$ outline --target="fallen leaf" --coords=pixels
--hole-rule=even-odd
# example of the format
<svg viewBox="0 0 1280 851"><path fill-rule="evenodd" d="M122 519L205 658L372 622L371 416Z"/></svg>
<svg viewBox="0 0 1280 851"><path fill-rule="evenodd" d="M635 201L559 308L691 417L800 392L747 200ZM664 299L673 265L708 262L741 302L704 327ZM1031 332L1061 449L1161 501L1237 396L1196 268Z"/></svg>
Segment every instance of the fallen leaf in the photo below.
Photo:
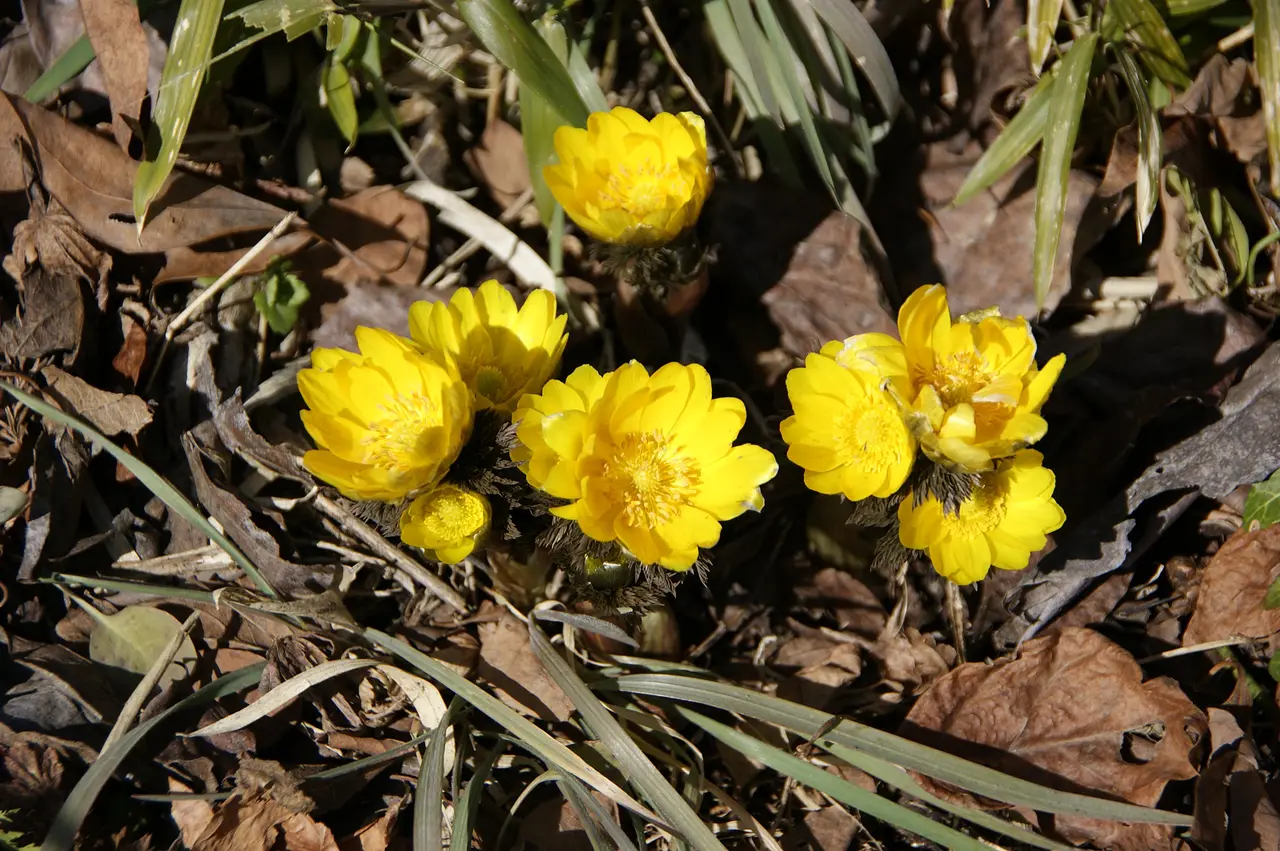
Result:
<svg viewBox="0 0 1280 851"><path fill-rule="evenodd" d="M79 378L50 365L40 373L49 382L50 388L68 407L68 412L80 416L109 437L124 434L136 438L141 430L152 421L152 414L146 403L138 396L114 393L98 389Z"/></svg>
<svg viewBox="0 0 1280 851"><path fill-rule="evenodd" d="M1280 648L1276 636L1280 631L1280 609L1264 609L1263 604L1268 589L1280 576L1280 526L1270 526L1257 531L1241 530L1228 539L1217 552L1204 570L1196 600L1195 609L1183 635L1183 645L1187 646L1239 636L1269 640L1272 652Z"/></svg>
<svg viewBox="0 0 1280 851"><path fill-rule="evenodd" d="M183 847L190 849L194 847L199 838L208 828L214 817L214 807L207 801L196 799L178 799L170 802L170 816L178 827ZM169 791L177 794L190 793L194 790L171 775L168 779Z"/></svg>
<svg viewBox="0 0 1280 851"><path fill-rule="evenodd" d="M123 340L119 350L112 360L112 369L130 384L136 386L146 360L148 339L145 327L126 314L122 312L120 316Z"/></svg>
<svg viewBox="0 0 1280 851"><path fill-rule="evenodd" d="M306 814L294 812L267 795L259 793L243 797L237 795L218 805L208 826L190 847L194 851L338 851L338 845L329 829Z"/></svg>
<svg viewBox="0 0 1280 851"><path fill-rule="evenodd" d="M336 199L319 209L310 217L309 228L327 240L346 249L334 257L332 247L317 248L294 259L294 267L299 274L319 272L325 279L345 287L363 283L386 283L407 287L417 287L424 275L429 234L429 219L425 206L393 187L379 185L346 198Z"/></svg>
<svg viewBox="0 0 1280 851"><path fill-rule="evenodd" d="M173 171L151 209L146 228L139 238L133 215L133 184L138 165L116 144L53 113L6 93L0 100L0 137L26 139L33 146L43 185L92 240L126 254L162 252L172 248L197 244L222 236L270 229L286 216L284 210L184 172ZM17 157L0 157L0 192L23 192L27 186Z"/></svg>
<svg viewBox="0 0 1280 851"><path fill-rule="evenodd" d="M874 639L880 635L887 622L887 614L875 594L863 583L846 571L835 568L823 568L813 575L811 580L796 587L795 592L798 604L803 607L829 610L834 616L841 630L852 632L869 639Z"/></svg>
<svg viewBox="0 0 1280 851"><path fill-rule="evenodd" d="M389 287L379 284L358 284L348 289L347 294L335 304L322 308L323 322L312 334L312 340L317 347L330 347L356 350L355 329L360 326L381 328L403 336L408 336L408 308L418 301L439 301L447 297L448 293L416 287Z"/></svg>
<svg viewBox="0 0 1280 851"><path fill-rule="evenodd" d="M782 644L771 663L772 667L782 669L779 673L790 674L778 687L778 696L813 708L826 709L834 705L840 689L852 683L861 674L863 666L861 653L856 646L815 637L796 637Z"/></svg>
<svg viewBox="0 0 1280 851"><path fill-rule="evenodd" d="M44 834L74 783L97 757L97 753L87 746L31 730L16 731L0 722L0 775L5 779L0 785L0 811L15 811L21 814L23 829L40 837Z"/></svg>
<svg viewBox="0 0 1280 851"><path fill-rule="evenodd" d="M802 828L789 831L783 838L783 848L787 851L800 851L807 848L811 851L847 851L852 845L852 841L859 828L859 821L843 807L839 805L833 805L805 812L802 819Z"/></svg>
<svg viewBox="0 0 1280 851"><path fill-rule="evenodd" d="M1027 642L1018 657L990 664L966 663L938 680L911 709L901 731L909 737L1017 776L1066 791L1098 794L1144 806L1155 806L1168 782L1197 776L1190 752L1207 730L1207 719L1168 677L1143 682L1141 667L1124 649L1089 629L1067 629L1056 635ZM1052 831L1074 842L1092 842L1101 847L1133 846L1123 836L1127 826L1060 814L1052 822ZM967 805L992 806L958 789L921 777L921 782L938 796Z"/></svg>
<svg viewBox="0 0 1280 851"><path fill-rule="evenodd" d="M1257 747L1230 709L1235 709L1247 715L1247 706L1225 708L1211 707L1208 711L1211 756L1196 782L1194 798L1195 823L1190 833L1198 847L1213 851L1225 851L1229 848L1280 848L1280 815L1266 788L1264 775L1259 769ZM1235 843L1228 845L1229 838Z"/></svg>
<svg viewBox="0 0 1280 851"><path fill-rule="evenodd" d="M569 699L545 671L531 647L527 628L520 620L504 609L496 622L483 623L479 628L480 646L480 661L478 675L489 682L503 701L520 712L547 721L566 721L572 716L573 706Z"/></svg>
<svg viewBox="0 0 1280 851"><path fill-rule="evenodd" d="M154 607L135 605L123 609L115 614L95 616L95 626L89 640L89 656L100 664L122 668L136 674L146 675L176 633L182 632L182 625L174 616ZM157 686L161 689L186 677L197 656L191 638L184 636L172 661L161 676Z"/></svg>
<svg viewBox="0 0 1280 851"><path fill-rule="evenodd" d="M132 135L126 118L137 122L140 117L142 103L148 92L150 45L139 16L138 8L132 0L81 0L79 5L86 32L96 55L111 104L113 133L119 146L127 152Z"/></svg>
<svg viewBox="0 0 1280 851"><path fill-rule="evenodd" d="M882 635L870 649L870 655L877 665L883 678L890 682L900 684L907 693L913 693L947 673L957 660L956 650L948 645L939 645L932 636L922 634L912 626L895 635Z"/></svg>
<svg viewBox="0 0 1280 851"><path fill-rule="evenodd" d="M500 118L488 123L478 143L464 154L464 161L477 179L486 188L498 207L504 210L511 206L531 186L527 160L521 132Z"/></svg>

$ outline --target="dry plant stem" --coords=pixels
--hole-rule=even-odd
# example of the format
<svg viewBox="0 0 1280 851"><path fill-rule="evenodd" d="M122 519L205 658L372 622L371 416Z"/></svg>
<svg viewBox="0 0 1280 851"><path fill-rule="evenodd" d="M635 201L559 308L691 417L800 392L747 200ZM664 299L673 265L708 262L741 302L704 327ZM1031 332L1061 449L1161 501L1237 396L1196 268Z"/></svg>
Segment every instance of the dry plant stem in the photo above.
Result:
<svg viewBox="0 0 1280 851"><path fill-rule="evenodd" d="M383 536L335 502L322 494L315 496L315 507L335 522L346 532L359 540L377 555L410 576L457 612L466 613L468 608L462 597L444 581L393 545Z"/></svg>
<svg viewBox="0 0 1280 851"><path fill-rule="evenodd" d="M212 284L202 292L182 311L171 321L166 329L160 353L157 357L144 391L149 395L173 339L205 305L233 282L238 274L251 263L277 238L287 230L298 217L298 212L290 212Z"/></svg>
<svg viewBox="0 0 1280 851"><path fill-rule="evenodd" d="M427 274L418 286L428 288L438 284L448 271L460 265L484 247L482 242L474 237L470 237L467 241ZM533 198L533 188L529 187L499 215L498 221L508 225L516 216Z"/></svg>
<svg viewBox="0 0 1280 851"><path fill-rule="evenodd" d="M1174 648L1138 660L1139 664L1146 664L1151 662L1169 659L1217 649L1246 645L1254 643L1256 639L1240 636L1235 636L1225 639L1200 643L1183 647Z"/></svg>
<svg viewBox="0 0 1280 851"><path fill-rule="evenodd" d="M952 639L960 663L967 662L965 643L966 613L963 599L959 586L950 581L946 581L945 589L946 614L952 631Z"/></svg>
<svg viewBox="0 0 1280 851"><path fill-rule="evenodd" d="M1217 45L1217 51L1223 53L1228 52L1250 41L1254 36L1254 24L1251 22L1233 33L1221 39Z"/></svg>
<svg viewBox="0 0 1280 851"><path fill-rule="evenodd" d="M180 648L182 642L199 618L199 612L193 610L179 630L170 640L147 673L134 690L118 716L108 736L99 752L104 752L127 733L141 711L152 691Z"/></svg>
<svg viewBox="0 0 1280 851"><path fill-rule="evenodd" d="M735 177L742 178L742 169L728 136L720 124L709 104L679 61L658 23L648 0L641 0L641 10L647 24L664 56L694 102L710 124L729 161Z"/></svg>

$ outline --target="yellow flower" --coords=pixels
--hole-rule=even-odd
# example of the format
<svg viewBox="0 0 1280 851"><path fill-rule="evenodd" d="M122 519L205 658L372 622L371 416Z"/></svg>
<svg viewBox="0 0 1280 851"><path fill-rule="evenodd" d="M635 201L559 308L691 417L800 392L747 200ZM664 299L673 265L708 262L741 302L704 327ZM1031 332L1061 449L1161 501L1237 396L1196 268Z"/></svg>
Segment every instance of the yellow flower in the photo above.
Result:
<svg viewBox="0 0 1280 851"><path fill-rule="evenodd" d="M556 370L567 340L564 315L557 316L554 296L547 290L531 291L518 310L511 294L495 280L483 283L474 294L468 289L459 289L447 303L418 302L409 309L410 335L430 355L456 368L473 392L477 408L492 408L509 415L523 394L537 391Z"/></svg>
<svg viewBox="0 0 1280 851"><path fill-rule="evenodd" d="M714 546L720 538L721 522L764 506L760 486L775 476L778 467L771 452L751 444L733 446L746 418L744 403L735 398L712 399L710 377L703 367L668 364L651 375L634 361L603 377L587 366L576 371L564 382L550 381L541 395L525 397L515 415L522 447L512 453L533 485L570 503L552 510L556 515L576 521L586 536L601 542L617 542L641 562L681 572L696 562L699 548Z"/></svg>
<svg viewBox="0 0 1280 851"><path fill-rule="evenodd" d="M909 494L899 506L900 540L908 548L927 551L934 568L943 576L960 585L970 584L985 577L992 566L1010 571L1027 567L1031 553L1041 550L1046 544L1046 535L1060 528L1065 521L1065 513L1052 497L1055 484L1054 473L1042 466L1042 454L1033 450L1020 450L1011 458L1000 462L993 471L983 473L970 498L961 504L957 514L947 514L932 495L915 506L913 496Z"/></svg>
<svg viewBox="0 0 1280 851"><path fill-rule="evenodd" d="M1039 413L1062 369L1066 356L1058 354L1039 370L1035 361L1036 345L1027 321L1021 317L1010 319L992 315L951 320L944 287L935 285L919 288L901 307L898 323L902 343L882 334L862 335L849 339L835 356L838 362L856 368L872 368L897 387L898 398L907 410L908 424L928 457L964 472L989 470L993 462L1041 439L1048 426Z"/></svg>
<svg viewBox="0 0 1280 851"><path fill-rule="evenodd" d="M808 356L804 367L790 370L785 383L795 414L781 423L781 437L789 445L788 458L805 470L805 486L822 494L842 494L851 500L890 496L903 485L915 461L916 443L903 420L899 407L880 386L880 378L873 370L843 367L832 357L840 347L840 343Z"/></svg>
<svg viewBox="0 0 1280 851"><path fill-rule="evenodd" d="M297 384L309 409L301 413L303 423L319 448L305 453L304 464L315 476L334 486L350 499L395 502L441 479L469 434L472 418L469 391L453 372L423 354L412 342L384 330L362 327L355 331L360 354L338 349L315 349L311 368L300 371Z"/></svg>
<svg viewBox="0 0 1280 851"><path fill-rule="evenodd" d="M572 220L598 241L650 248L668 243L695 223L714 180L708 164L705 131L702 117L690 112L659 114L650 122L629 108L617 107L610 111L590 114L586 129L562 125L555 133L554 146L560 162L545 167L542 174L551 192Z"/></svg>
<svg viewBox="0 0 1280 851"><path fill-rule="evenodd" d="M449 484L442 484L417 497L402 514L400 520L401 539L407 544L430 551L438 561L453 564L461 561L470 555L489 527L491 516L489 503L484 496Z"/></svg>

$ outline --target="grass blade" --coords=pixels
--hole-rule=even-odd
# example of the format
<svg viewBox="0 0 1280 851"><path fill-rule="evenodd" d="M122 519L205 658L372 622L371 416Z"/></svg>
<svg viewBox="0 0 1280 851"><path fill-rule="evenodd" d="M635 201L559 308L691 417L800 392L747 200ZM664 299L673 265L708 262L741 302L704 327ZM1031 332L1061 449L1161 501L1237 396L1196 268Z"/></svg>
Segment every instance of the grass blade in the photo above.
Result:
<svg viewBox="0 0 1280 851"><path fill-rule="evenodd" d="M989 846L935 821L925 815L890 801L874 792L869 792L806 761L689 709L678 709L678 713L732 749L839 801L875 818L908 832L959 851L989 851Z"/></svg>
<svg viewBox="0 0 1280 851"><path fill-rule="evenodd" d="M843 718L839 725L819 739L824 748L827 741L843 745L978 794L1016 806L1025 806L1038 811L1136 822L1186 826L1192 822L1189 816L1073 793L1067 793L1023 780L953 755ZM834 720L829 714L751 690L700 677L666 674L641 674L600 681L598 687L714 707L785 727L805 737L815 736Z"/></svg>
<svg viewBox="0 0 1280 851"><path fill-rule="evenodd" d="M1039 80L1022 106L972 168L951 203L954 207L961 205L996 182L1018 164L1041 141L1048 118L1053 86L1060 66L1056 65Z"/></svg>
<svg viewBox="0 0 1280 851"><path fill-rule="evenodd" d="M1043 309L1051 283L1061 235L1062 222L1065 211L1071 159L1079 129L1083 104L1088 87L1093 56L1098 37L1097 33L1089 33L1077 39L1061 62L1061 69L1053 84L1037 177L1035 215L1036 228L1033 255L1033 275L1037 308Z"/></svg>
<svg viewBox="0 0 1280 851"><path fill-rule="evenodd" d="M81 73L96 57L96 52L86 34L82 35L50 65L24 93L22 97L34 103L39 103L57 92L61 87Z"/></svg>
<svg viewBox="0 0 1280 851"><path fill-rule="evenodd" d="M224 0L182 0L175 24L153 114L153 125L149 141L158 141L155 158L139 164L135 179L133 204L138 232L142 232L150 206L160 192L176 161L194 110L201 86L209 67L214 41L222 15Z"/></svg>
<svg viewBox="0 0 1280 851"><path fill-rule="evenodd" d="M177 489L142 461L125 451L92 426L36 397L4 382L0 382L0 391L6 392L42 416L80 434L111 455L169 508L197 528L216 545L223 549L242 570L253 580L260 590L274 598L276 594L247 556L228 538L221 532Z"/></svg>
<svg viewBox="0 0 1280 851"><path fill-rule="evenodd" d="M521 85L519 92L522 136L531 184L540 219L545 227L549 227L557 203L547 187L542 174L543 168L554 161L555 153L553 141L555 130L565 123L565 119L554 106L532 87ZM563 61L567 55L568 39L562 26L547 17L535 23L535 29L544 40L558 60Z"/></svg>
<svg viewBox="0 0 1280 851"><path fill-rule="evenodd" d="M593 733L613 756L623 773L665 819L672 824L692 847L701 851L724 851L723 846L690 805L646 757L617 720L583 682L572 668L553 648L536 620L530 618L529 633L534 652L546 671L570 699Z"/></svg>
<svg viewBox="0 0 1280 851"><path fill-rule="evenodd" d="M853 3L842 0L808 0L813 8L847 49L867 78L888 118L889 124L893 122L900 108L902 100L899 86L892 64L884 47L872 28Z"/></svg>
<svg viewBox="0 0 1280 851"><path fill-rule="evenodd" d="M1165 23L1158 8L1149 0L1111 0L1107 4L1105 14L1122 30L1124 39L1137 47L1139 58L1152 74L1173 88L1184 88L1190 84L1191 80L1187 61L1176 39ZM1107 29L1109 22L1104 20L1103 29Z"/></svg>
<svg viewBox="0 0 1280 851"><path fill-rule="evenodd" d="M376 629L366 629L363 634L372 643L410 663L440 685L450 690L505 729L528 750L556 770L573 776L627 808L669 830L670 826L655 813L637 802L621 788L589 765L580 757L534 724L479 687L445 665L429 657L400 640Z"/></svg>
<svg viewBox="0 0 1280 851"><path fill-rule="evenodd" d="M105 748L76 784L57 814L49 833L41 847L43 851L70 851L79 828L101 790L132 749L155 728L179 713L257 684L265 663L260 663L237 670L207 685L155 716L140 724L122 737L110 748Z"/></svg>
<svg viewBox="0 0 1280 851"><path fill-rule="evenodd" d="M345 659L328 661L297 674L264 694L248 706L191 733L189 737L200 737L216 735L240 730L257 720L291 703L312 687L322 682L355 670L371 667L377 664L377 660L361 659Z"/></svg>
<svg viewBox="0 0 1280 851"><path fill-rule="evenodd" d="M1145 81L1137 64L1128 52L1122 49L1116 52L1119 67L1128 87L1135 106L1138 136L1138 151L1139 167L1137 171L1135 192L1137 208L1135 214L1139 243L1157 206L1160 170L1162 165L1162 152L1163 136L1159 118L1151 106Z"/></svg>
<svg viewBox="0 0 1280 851"><path fill-rule="evenodd" d="M1029 0L1027 18L1027 42L1030 62L1033 72L1038 75L1048 57L1051 47L1055 44L1054 37L1061 15L1063 0Z"/></svg>
<svg viewBox="0 0 1280 851"><path fill-rule="evenodd" d="M1253 11L1255 58L1260 83L1268 149L1270 190L1273 196L1280 194L1280 0L1253 0Z"/></svg>
<svg viewBox="0 0 1280 851"><path fill-rule="evenodd" d="M440 851L443 847L443 831L444 805L443 796L445 733L451 724L451 711L436 725L422 758L418 781L415 789L413 839L413 851Z"/></svg>
<svg viewBox="0 0 1280 851"><path fill-rule="evenodd" d="M472 826L480 805L484 787L498 759L506 748L505 743L501 741L491 750L487 751L475 766L470 780L455 803L451 849L470 847Z"/></svg>
<svg viewBox="0 0 1280 851"><path fill-rule="evenodd" d="M563 63L556 56L546 42L522 16L510 0L458 0L457 8L460 15L488 51L518 76L523 86L529 86L560 114L566 124L585 127L588 109Z"/></svg>
<svg viewBox="0 0 1280 851"><path fill-rule="evenodd" d="M637 851L636 847L618 824L588 790L576 778L562 776L556 780L566 799L576 811L580 822L585 826L589 824L603 828L619 851Z"/></svg>

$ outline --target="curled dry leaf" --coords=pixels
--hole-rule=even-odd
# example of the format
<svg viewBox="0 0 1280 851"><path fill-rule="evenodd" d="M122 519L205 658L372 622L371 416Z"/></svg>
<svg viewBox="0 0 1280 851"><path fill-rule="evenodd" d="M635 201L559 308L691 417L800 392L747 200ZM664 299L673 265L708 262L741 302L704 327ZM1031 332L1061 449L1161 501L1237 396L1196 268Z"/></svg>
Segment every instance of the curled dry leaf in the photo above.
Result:
<svg viewBox="0 0 1280 851"><path fill-rule="evenodd" d="M125 118L137 121L148 90L150 44L140 19L138 7L132 0L82 0L79 4L87 35L94 48L111 104L113 133L119 146L127 151L132 135Z"/></svg>
<svg viewBox="0 0 1280 851"><path fill-rule="evenodd" d="M75 414L86 420L109 437L124 434L136 438L140 430L152 421L152 414L145 401L134 395L113 393L101 390L76 377L55 367L46 367L42 372L54 393L70 408L68 412Z"/></svg>
<svg viewBox="0 0 1280 851"><path fill-rule="evenodd" d="M1183 636L1183 645L1187 646L1239 636L1270 640L1272 652L1278 647L1277 635L1280 631L1280 609L1264 609L1263 602L1268 589L1280 575L1280 523L1254 532L1239 531L1224 543L1204 570L1194 610Z"/></svg>
<svg viewBox="0 0 1280 851"><path fill-rule="evenodd" d="M911 709L902 732L922 742L1054 788L1104 796L1146 806L1155 805L1168 782L1196 776L1190 752L1207 730L1206 718L1170 679L1161 677L1143 683L1141 667L1124 649L1089 629L1067 629L1058 634L1028 642L1019 657L989 664L965 663L937 681ZM1053 823L1054 831L1073 842L1091 841L1101 847L1143 847L1131 827L1147 838L1154 826L1129 826L1077 817L1058 816ZM989 805L951 787L921 777L928 789L943 798L968 805Z"/></svg>
<svg viewBox="0 0 1280 851"><path fill-rule="evenodd" d="M772 662L772 666L792 675L778 686L779 697L819 709L829 709L835 704L838 690L857 679L863 668L861 652L856 646L817 637L797 637L783 644Z"/></svg>
<svg viewBox="0 0 1280 851"><path fill-rule="evenodd" d="M304 813L294 812L267 795L256 794L245 797L235 796L217 806L206 828L190 847L194 851L338 851L337 842L328 828Z"/></svg>

